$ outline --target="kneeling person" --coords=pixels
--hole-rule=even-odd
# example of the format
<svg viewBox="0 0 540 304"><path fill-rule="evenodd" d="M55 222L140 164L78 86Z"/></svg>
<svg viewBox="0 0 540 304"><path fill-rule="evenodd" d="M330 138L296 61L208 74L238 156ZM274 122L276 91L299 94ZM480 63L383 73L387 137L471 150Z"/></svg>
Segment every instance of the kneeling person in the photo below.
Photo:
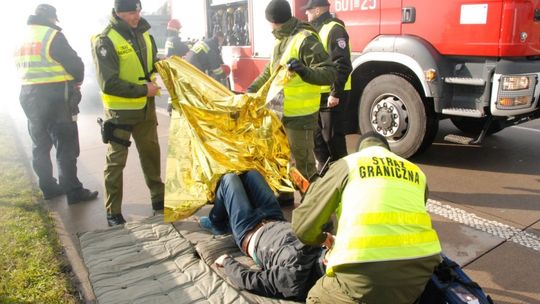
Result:
<svg viewBox="0 0 540 304"><path fill-rule="evenodd" d="M230 228L236 243L243 253L251 257L262 269L261 271L253 270L239 263L227 255L220 256L216 261L219 266L223 266L228 276L235 285L241 288L263 296L304 301L308 291L323 273L321 261L322 248L318 246L303 245L294 234L290 223L286 222L276 197L264 179L259 172L252 170L239 175L233 174L227 174L222 177L216 191L216 199L208 217L200 217L200 223L203 228L211 230L215 234L225 234Z"/></svg>
<svg viewBox="0 0 540 304"><path fill-rule="evenodd" d="M391 152L385 138L375 132L369 132L361 136L358 152L345 157L331 165L325 175L310 186L300 206L293 211L293 228L299 239L306 244L317 245L328 239L328 235L322 229L334 212L338 218L338 228L335 240L335 244L329 252L326 275L320 279L309 293L307 303L413 303L420 295L440 260L441 247L436 233L432 227L430 217L426 210L427 192L426 177L419 167Z"/></svg>

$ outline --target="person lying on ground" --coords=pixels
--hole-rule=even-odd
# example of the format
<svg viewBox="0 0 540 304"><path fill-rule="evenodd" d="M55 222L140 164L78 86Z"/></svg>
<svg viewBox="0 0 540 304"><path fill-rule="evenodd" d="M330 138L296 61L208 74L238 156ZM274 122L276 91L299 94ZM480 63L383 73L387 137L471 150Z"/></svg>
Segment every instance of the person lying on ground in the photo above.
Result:
<svg viewBox="0 0 540 304"><path fill-rule="evenodd" d="M311 287L324 273L322 261L324 251L320 245L312 246L302 244L292 231L291 224L286 221L274 193L260 173L254 169L238 175L231 173L223 175L217 187L214 205L208 217L201 217L199 221L201 226L215 234L224 234L232 231L235 242L242 252L252 258L262 270L253 270L238 262L228 255L223 255L216 259L216 264L224 269L227 276L237 287L262 296L303 301Z"/></svg>

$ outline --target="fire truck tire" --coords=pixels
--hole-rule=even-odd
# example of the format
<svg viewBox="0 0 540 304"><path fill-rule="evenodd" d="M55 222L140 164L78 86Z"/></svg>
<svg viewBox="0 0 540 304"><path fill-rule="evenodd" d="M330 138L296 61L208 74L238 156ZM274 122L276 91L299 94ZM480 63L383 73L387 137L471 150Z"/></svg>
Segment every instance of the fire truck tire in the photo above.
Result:
<svg viewBox="0 0 540 304"><path fill-rule="evenodd" d="M370 81L362 92L358 110L360 133L375 131L386 137L393 152L405 158L409 157L424 150L432 144L438 130L438 120L434 112L427 107L424 99L410 82L404 78L397 75L387 74L376 77Z"/></svg>
<svg viewBox="0 0 540 304"><path fill-rule="evenodd" d="M482 118L460 117L454 117L450 119L452 122L458 129L464 133L472 135L479 135L482 130L484 125L487 118ZM496 133L504 129L501 124L501 123L495 120L491 124L488 130L487 135L491 135Z"/></svg>

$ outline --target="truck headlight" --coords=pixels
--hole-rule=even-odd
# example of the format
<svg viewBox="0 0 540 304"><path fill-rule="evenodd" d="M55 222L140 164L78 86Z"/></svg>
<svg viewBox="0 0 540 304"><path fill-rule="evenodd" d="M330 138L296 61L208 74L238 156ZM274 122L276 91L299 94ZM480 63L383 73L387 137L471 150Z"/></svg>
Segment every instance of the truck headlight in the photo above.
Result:
<svg viewBox="0 0 540 304"><path fill-rule="evenodd" d="M505 76L501 77L502 86L502 90L505 91L510 91L525 90L529 89L530 81L528 76Z"/></svg>

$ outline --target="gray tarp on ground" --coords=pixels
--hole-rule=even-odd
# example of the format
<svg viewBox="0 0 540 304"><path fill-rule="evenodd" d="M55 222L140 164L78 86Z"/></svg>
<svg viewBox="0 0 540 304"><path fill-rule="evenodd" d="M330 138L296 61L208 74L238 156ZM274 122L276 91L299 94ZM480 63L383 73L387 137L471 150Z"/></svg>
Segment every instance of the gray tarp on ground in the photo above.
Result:
<svg viewBox="0 0 540 304"><path fill-rule="evenodd" d="M188 240L181 236L171 224L163 224L163 216L156 216L140 222L131 222L122 227L120 226L104 230L84 233L79 236L82 253L96 297L101 304L113 303L249 303L239 292L229 285L198 257L193 247Z"/></svg>
<svg viewBox="0 0 540 304"><path fill-rule="evenodd" d="M145 303L165 304L172 303L261 303L284 304L292 302L261 297L245 291L239 291L224 281L226 275L221 268L217 268L213 262L220 254L229 253L239 261L249 266L256 267L250 258L242 254L230 236L214 236L201 229L194 217L173 224L163 223L163 216L155 216L139 222L127 222L124 227L120 226L107 229L84 233L79 236L83 258L86 265L96 298L100 304Z"/></svg>

